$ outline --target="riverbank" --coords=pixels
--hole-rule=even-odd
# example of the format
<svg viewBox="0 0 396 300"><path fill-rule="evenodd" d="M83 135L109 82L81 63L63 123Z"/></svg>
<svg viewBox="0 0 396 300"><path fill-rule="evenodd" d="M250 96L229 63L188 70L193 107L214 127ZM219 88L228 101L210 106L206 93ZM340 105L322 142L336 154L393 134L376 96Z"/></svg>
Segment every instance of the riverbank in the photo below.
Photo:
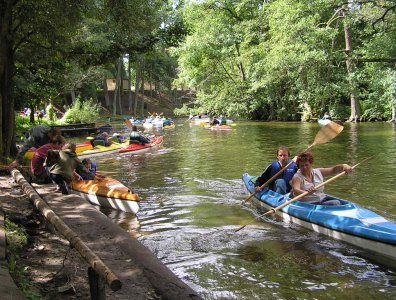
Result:
<svg viewBox="0 0 396 300"><path fill-rule="evenodd" d="M1 194L0 198L1 208L8 219L17 225L25 232L27 239L26 245L18 249L14 254L16 258L15 272L11 273L14 281L25 294L50 299L89 299L89 284L87 279L85 263L76 250L70 248L68 241L50 231L45 225L39 213L35 209L28 198L10 176L3 176L0 176L0 184ZM11 254L12 253L8 253L8 258Z"/></svg>
<svg viewBox="0 0 396 300"><path fill-rule="evenodd" d="M15 252L16 271L12 273L14 279L26 295L35 295L35 299L90 299L90 295L87 272L88 266L93 264L81 258L83 252L87 255L87 250L81 250L80 246L65 240L52 232L58 232L71 237L77 238L97 256L94 265L98 266L102 262L118 277L122 287L111 290L106 287L106 297L110 299L131 299L131 295L136 299L200 299L196 293L167 269L164 264L135 239L131 237L123 230L113 223L97 209L76 195L64 195L55 192L55 185L30 186L18 171L14 176L19 185L15 185L10 177L0 177L2 194L1 206L8 219L21 226L26 234L27 242ZM52 222L53 215L57 216L65 224L59 227L58 222ZM35 207L40 208L41 214L29 204L32 199L35 203ZM51 219L51 223L43 219L44 214ZM69 245L74 245L76 249L80 248L78 252ZM47 208L43 206L44 201L48 204ZM23 195L29 195L29 199ZM51 227L52 231L46 230ZM67 233L63 232L66 228Z"/></svg>

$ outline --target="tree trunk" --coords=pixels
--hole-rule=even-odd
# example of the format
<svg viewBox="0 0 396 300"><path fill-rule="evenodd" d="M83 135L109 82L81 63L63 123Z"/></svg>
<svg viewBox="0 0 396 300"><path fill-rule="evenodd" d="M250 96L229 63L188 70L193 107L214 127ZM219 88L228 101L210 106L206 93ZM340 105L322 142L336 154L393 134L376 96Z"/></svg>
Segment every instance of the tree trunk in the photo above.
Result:
<svg viewBox="0 0 396 300"><path fill-rule="evenodd" d="M235 45L238 57L238 69L239 69L242 81L245 82L246 80L246 78L244 68L242 62L240 61L241 59L239 45L237 44Z"/></svg>
<svg viewBox="0 0 396 300"><path fill-rule="evenodd" d="M131 69L132 69L131 62L131 56L129 53L128 60L128 110L131 114L133 105L132 107L133 102L132 101L132 86Z"/></svg>
<svg viewBox="0 0 396 300"><path fill-rule="evenodd" d="M122 104L123 86L123 80L124 78L123 73L124 73L122 69L123 69L123 59L121 56L119 62L121 67L119 68L120 74L120 79L118 91L118 98L119 110L119 114L123 114L122 109Z"/></svg>
<svg viewBox="0 0 396 300"><path fill-rule="evenodd" d="M75 90L73 89L72 88L70 92L72 104L74 104L74 103L76 99Z"/></svg>
<svg viewBox="0 0 396 300"><path fill-rule="evenodd" d="M2 1L2 8L0 11L0 109L0 123L1 127L0 132L0 157L5 157L16 154L17 151L15 141L15 127L14 98L12 95L12 76L14 68L14 59L13 40L14 36L12 32L13 12L13 5L15 5L15 1Z"/></svg>
<svg viewBox="0 0 396 300"><path fill-rule="evenodd" d="M141 87L142 92L141 105L141 109L140 114L142 118L144 115L144 94L145 90L144 81L144 72L145 64L145 60L143 57L142 61L141 74L141 83L142 89Z"/></svg>
<svg viewBox="0 0 396 300"><path fill-rule="evenodd" d="M108 107L110 106L110 102L108 90L107 81L105 77L104 80L103 87L104 91L105 101L105 106Z"/></svg>
<svg viewBox="0 0 396 300"><path fill-rule="evenodd" d="M121 60L119 57L117 64L117 70L115 86L113 98L113 116L117 115L116 114L117 98L118 93L117 92L119 88L120 84Z"/></svg>
<svg viewBox="0 0 396 300"><path fill-rule="evenodd" d="M342 15L344 18L344 25L345 45L346 65L348 74L348 78L350 89L350 95L351 113L349 121L354 122L358 121L360 114L359 102L358 101L355 94L355 80L353 77L354 65L352 59L352 47L351 42L350 31L348 26L345 20L346 12L348 9L347 5L343 5Z"/></svg>
<svg viewBox="0 0 396 300"><path fill-rule="evenodd" d="M136 116L137 114L137 106L139 93L140 71L140 64L139 57L137 57L136 64L136 71L135 80L135 89L134 106L133 115Z"/></svg>

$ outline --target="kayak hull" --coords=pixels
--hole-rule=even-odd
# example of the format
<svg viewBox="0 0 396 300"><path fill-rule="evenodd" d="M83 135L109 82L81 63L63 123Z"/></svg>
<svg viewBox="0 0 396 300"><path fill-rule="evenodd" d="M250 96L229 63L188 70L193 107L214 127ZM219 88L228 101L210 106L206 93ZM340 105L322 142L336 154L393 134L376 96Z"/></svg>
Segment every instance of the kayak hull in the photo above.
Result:
<svg viewBox="0 0 396 300"><path fill-rule="evenodd" d="M83 152L88 150L92 150L93 148L92 144L88 141L84 141L76 144L76 151L77 155L81 154ZM31 160L36 150L36 148L31 148L25 153L24 157L30 160Z"/></svg>
<svg viewBox="0 0 396 300"><path fill-rule="evenodd" d="M115 153L116 153L121 149L128 146L129 142L128 139L126 142L120 143L113 142L110 146L104 146L98 145L96 146L92 149L84 151L77 153L77 156L81 159L94 157L104 155Z"/></svg>
<svg viewBox="0 0 396 300"><path fill-rule="evenodd" d="M228 131L232 130L232 127L228 125L206 125L208 126L204 126L204 128L209 130L216 131Z"/></svg>
<svg viewBox="0 0 396 300"><path fill-rule="evenodd" d="M71 189L73 193L77 194L92 204L107 208L114 209L136 214L139 210L139 202L140 198L138 194L132 192L124 185L120 182L110 177L106 177L101 180L89 180L73 181L71 185Z"/></svg>
<svg viewBox="0 0 396 300"><path fill-rule="evenodd" d="M275 213L287 222L292 222L314 231L379 254L396 262L396 224L369 210L363 208L352 202L338 198L342 204L337 206L315 205L298 201L291 203ZM276 207L289 200L289 195L281 195L266 189L255 195L253 202L257 207L261 207L267 210ZM245 185L250 192L254 191L254 177L244 173L243 178Z"/></svg>
<svg viewBox="0 0 396 300"><path fill-rule="evenodd" d="M131 144L119 150L118 153L123 154L131 154L138 155L146 153L151 151L152 150L156 149L162 145L163 141L163 136L157 136L151 139L151 143L143 145L139 144Z"/></svg>

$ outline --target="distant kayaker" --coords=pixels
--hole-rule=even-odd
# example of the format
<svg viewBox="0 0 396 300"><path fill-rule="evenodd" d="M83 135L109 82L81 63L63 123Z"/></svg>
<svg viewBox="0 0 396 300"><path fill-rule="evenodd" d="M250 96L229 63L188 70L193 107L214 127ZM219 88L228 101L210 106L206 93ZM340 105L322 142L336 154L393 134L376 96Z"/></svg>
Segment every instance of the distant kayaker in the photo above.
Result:
<svg viewBox="0 0 396 300"><path fill-rule="evenodd" d="M329 113L327 112L325 112L323 118L325 120L331 120L331 117Z"/></svg>
<svg viewBox="0 0 396 300"><path fill-rule="evenodd" d="M308 191L312 193L302 198L300 201L313 204L330 205L339 205L341 204L339 200L331 198L324 193L324 188L323 186L318 189L314 187L323 182L325 176L340 173L344 171L348 173L352 172L352 167L347 164L340 164L332 167L320 168L313 168L314 156L309 152L304 152L297 157L297 164L299 169L294 176L291 183L294 197Z"/></svg>
<svg viewBox="0 0 396 300"><path fill-rule="evenodd" d="M138 143L139 143L142 145L147 144L145 143L150 143L150 140L145 137L138 132L136 125L133 125L132 127L132 131L130 135L129 144Z"/></svg>
<svg viewBox="0 0 396 300"><path fill-rule="evenodd" d="M22 165L23 158L25 154L30 148L34 147L37 149L46 144L49 144L54 137L62 134L58 128L51 127L44 125L39 125L34 127L33 127L25 134L25 138L24 142L22 146L18 152L15 159L8 167L9 171L14 168L18 168L21 163Z"/></svg>
<svg viewBox="0 0 396 300"><path fill-rule="evenodd" d="M274 160L264 171L256 180L255 184L257 192L261 190L261 186L278 173L284 167L292 161L289 159L290 153L288 148L284 146L280 146L277 150L277 160ZM291 190L290 182L294 175L297 171L297 166L293 161L278 177L269 184L269 189L270 189L280 194L285 194Z"/></svg>
<svg viewBox="0 0 396 300"><path fill-rule="evenodd" d="M220 125L220 121L215 117L213 117L212 121L210 123L211 126Z"/></svg>
<svg viewBox="0 0 396 300"><path fill-rule="evenodd" d="M106 132L102 132L104 133L97 134L91 142L94 147L96 143L94 142L99 142L103 143L104 146L110 146L112 143L113 142L109 140L109 134Z"/></svg>
<svg viewBox="0 0 396 300"><path fill-rule="evenodd" d="M223 116L221 114L220 119L220 125L226 125L227 123L227 119Z"/></svg>
<svg viewBox="0 0 396 300"><path fill-rule="evenodd" d="M169 126L173 124L172 120L167 117L167 118L164 119L166 120L163 120L163 126Z"/></svg>
<svg viewBox="0 0 396 300"><path fill-rule="evenodd" d="M34 175L32 180L34 183L41 184L51 183L52 182L49 175L48 168L45 164L47 153L51 150L61 150L66 142L62 135L58 135L53 138L51 143L46 144L37 149L34 154L31 161L31 173Z"/></svg>

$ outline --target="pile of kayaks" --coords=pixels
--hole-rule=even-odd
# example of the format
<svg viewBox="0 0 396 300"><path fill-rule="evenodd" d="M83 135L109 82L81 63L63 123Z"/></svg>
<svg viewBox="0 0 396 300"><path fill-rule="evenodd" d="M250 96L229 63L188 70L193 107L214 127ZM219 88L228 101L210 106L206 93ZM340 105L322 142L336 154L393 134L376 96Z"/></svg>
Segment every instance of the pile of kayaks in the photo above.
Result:
<svg viewBox="0 0 396 300"><path fill-rule="evenodd" d="M341 201L341 205L332 206L328 205L317 205L296 201L275 212L286 221L295 223L312 230L374 252L396 261L396 224L371 211L361 207L353 202L331 196ZM277 193L267 188L260 192L255 194L256 198L253 198L253 203L259 207L263 207L268 210L276 207L290 200L289 194L283 195ZM257 178L243 173L243 182L250 193L254 193L254 183Z"/></svg>
<svg viewBox="0 0 396 300"><path fill-rule="evenodd" d="M140 198L139 195L133 192L120 182L115 179L109 177L105 177L98 180L73 180L71 187L73 193L77 194L91 203L102 207L114 209L136 214L139 210L139 202Z"/></svg>
<svg viewBox="0 0 396 300"><path fill-rule="evenodd" d="M94 147L92 146L91 142L87 141L76 144L76 152L77 156L81 159L104 155L119 153L126 154L124 153L137 154L143 154L159 147L163 142L163 136L155 136L150 138L150 142L144 145L136 144L129 144L129 139L121 143L113 142L110 146L106 146L98 145ZM30 148L25 155L25 158L32 159L33 155L36 150L35 148Z"/></svg>
<svg viewBox="0 0 396 300"><path fill-rule="evenodd" d="M94 148L91 143L90 141L85 141L76 144L76 151L77 155L81 154L83 152L88 150L92 150ZM36 150L36 148L32 147L25 153L24 158L31 160Z"/></svg>

